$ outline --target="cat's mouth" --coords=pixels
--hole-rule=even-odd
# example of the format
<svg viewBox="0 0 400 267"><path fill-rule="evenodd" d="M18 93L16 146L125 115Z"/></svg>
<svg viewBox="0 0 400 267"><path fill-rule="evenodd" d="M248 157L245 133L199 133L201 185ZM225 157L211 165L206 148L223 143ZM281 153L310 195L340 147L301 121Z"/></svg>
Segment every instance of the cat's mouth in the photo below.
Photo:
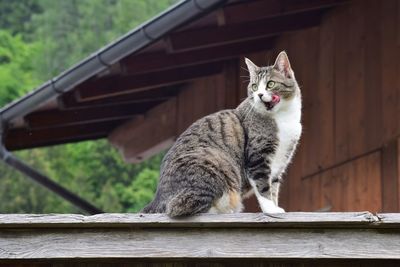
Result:
<svg viewBox="0 0 400 267"><path fill-rule="evenodd" d="M273 95L272 96L272 100L268 102L264 102L263 100L263 102L268 111L272 110L280 101L280 96L275 94Z"/></svg>

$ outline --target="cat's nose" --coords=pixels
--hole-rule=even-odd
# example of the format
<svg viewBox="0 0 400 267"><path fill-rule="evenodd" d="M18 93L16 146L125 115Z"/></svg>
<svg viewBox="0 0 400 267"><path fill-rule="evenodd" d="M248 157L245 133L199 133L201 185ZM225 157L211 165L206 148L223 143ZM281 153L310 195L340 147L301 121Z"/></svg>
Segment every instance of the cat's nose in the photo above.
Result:
<svg viewBox="0 0 400 267"><path fill-rule="evenodd" d="M264 93L259 93L258 95L261 100L262 100L263 94Z"/></svg>

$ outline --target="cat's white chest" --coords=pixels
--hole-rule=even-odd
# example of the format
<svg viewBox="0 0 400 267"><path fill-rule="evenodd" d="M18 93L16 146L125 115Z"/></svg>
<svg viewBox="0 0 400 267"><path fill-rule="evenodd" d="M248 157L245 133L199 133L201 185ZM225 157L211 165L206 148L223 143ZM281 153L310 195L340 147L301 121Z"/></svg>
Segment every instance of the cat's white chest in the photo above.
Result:
<svg viewBox="0 0 400 267"><path fill-rule="evenodd" d="M279 177L283 172L286 168L290 161L296 145L300 137L302 131L302 127L300 122L301 114L301 105L300 100L296 101L286 110L279 112L275 114L274 118L276 122L278 131L277 135L278 139L278 146L275 154L270 158L271 162L271 178Z"/></svg>

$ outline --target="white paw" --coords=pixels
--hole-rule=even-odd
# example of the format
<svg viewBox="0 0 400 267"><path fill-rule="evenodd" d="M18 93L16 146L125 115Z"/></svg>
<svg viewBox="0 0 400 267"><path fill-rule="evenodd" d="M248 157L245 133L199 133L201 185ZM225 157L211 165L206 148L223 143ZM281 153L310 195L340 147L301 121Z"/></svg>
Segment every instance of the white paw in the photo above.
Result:
<svg viewBox="0 0 400 267"><path fill-rule="evenodd" d="M258 196L258 200L261 208L264 213L285 213L285 210L277 206L270 200L266 198L260 196L259 198Z"/></svg>
<svg viewBox="0 0 400 267"><path fill-rule="evenodd" d="M269 207L267 211L263 211L266 213L285 213L285 210L277 206L273 207Z"/></svg>

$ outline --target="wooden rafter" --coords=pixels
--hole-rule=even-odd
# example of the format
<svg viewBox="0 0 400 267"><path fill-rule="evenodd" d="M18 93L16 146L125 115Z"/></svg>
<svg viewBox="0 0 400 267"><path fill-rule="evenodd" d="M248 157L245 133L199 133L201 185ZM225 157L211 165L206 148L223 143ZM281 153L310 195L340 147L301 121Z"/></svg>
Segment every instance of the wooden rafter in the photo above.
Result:
<svg viewBox="0 0 400 267"><path fill-rule="evenodd" d="M177 133L177 99L174 98L157 106L146 113L143 118L134 119L122 125L114 130L109 136L109 142L119 150L127 162L138 162L156 153L154 150L159 151L168 147L172 144Z"/></svg>
<svg viewBox="0 0 400 267"><path fill-rule="evenodd" d="M80 100L93 100L113 96L127 94L136 91L153 89L154 88L173 85L199 78L214 75L222 72L223 68L223 63L214 63L212 64L205 64L194 66L171 69L157 72L142 74L123 75L103 77L86 82L77 88Z"/></svg>
<svg viewBox="0 0 400 267"><path fill-rule="evenodd" d="M62 110L68 110L86 108L90 107L94 107L117 106L126 104L151 103L165 101L177 95L181 87L180 85L174 85L167 87L161 87L150 90L134 92L127 94L114 96L92 100L79 99L74 92L69 93L62 96L58 99L59 105Z"/></svg>
<svg viewBox="0 0 400 267"><path fill-rule="evenodd" d="M225 24L233 24L262 19L292 14L314 10L333 7L349 1L347 0L309 0L293 1L271 0L266 1L264 0L258 0L256 1L247 1L227 6L222 9L221 15Z"/></svg>
<svg viewBox="0 0 400 267"><path fill-rule="evenodd" d="M262 37L273 36L287 32L298 30L309 27L319 25L323 10L313 10L305 12L277 17L257 20L239 24L227 25L219 27L210 27L198 29L182 31L171 34L169 41L173 52L174 51L182 51L202 48L243 41Z"/></svg>
<svg viewBox="0 0 400 267"><path fill-rule="evenodd" d="M25 120L30 129L49 128L70 125L75 125L86 124L90 122L107 121L121 119L127 119L131 118L135 115L139 115L145 112L149 109L161 103L161 101L150 103L124 104L116 106L94 107L83 108L75 110L47 110L33 113L25 117Z"/></svg>
<svg viewBox="0 0 400 267"><path fill-rule="evenodd" d="M47 128L34 130L30 129L22 128L11 129L7 132L5 140L5 146L10 150L14 150L38 147L74 142L97 139L107 137L108 133L118 126L127 121L123 119L121 120L117 120L109 121L66 126L60 127L56 127L52 129Z"/></svg>
<svg viewBox="0 0 400 267"><path fill-rule="evenodd" d="M261 38L238 43L235 43L190 51L178 53L159 52L139 54L128 57L120 63L121 65L130 72L148 72L163 69L173 68L219 61L235 58L246 53L252 53L260 51L269 50L274 44L274 37L264 37L266 38Z"/></svg>

